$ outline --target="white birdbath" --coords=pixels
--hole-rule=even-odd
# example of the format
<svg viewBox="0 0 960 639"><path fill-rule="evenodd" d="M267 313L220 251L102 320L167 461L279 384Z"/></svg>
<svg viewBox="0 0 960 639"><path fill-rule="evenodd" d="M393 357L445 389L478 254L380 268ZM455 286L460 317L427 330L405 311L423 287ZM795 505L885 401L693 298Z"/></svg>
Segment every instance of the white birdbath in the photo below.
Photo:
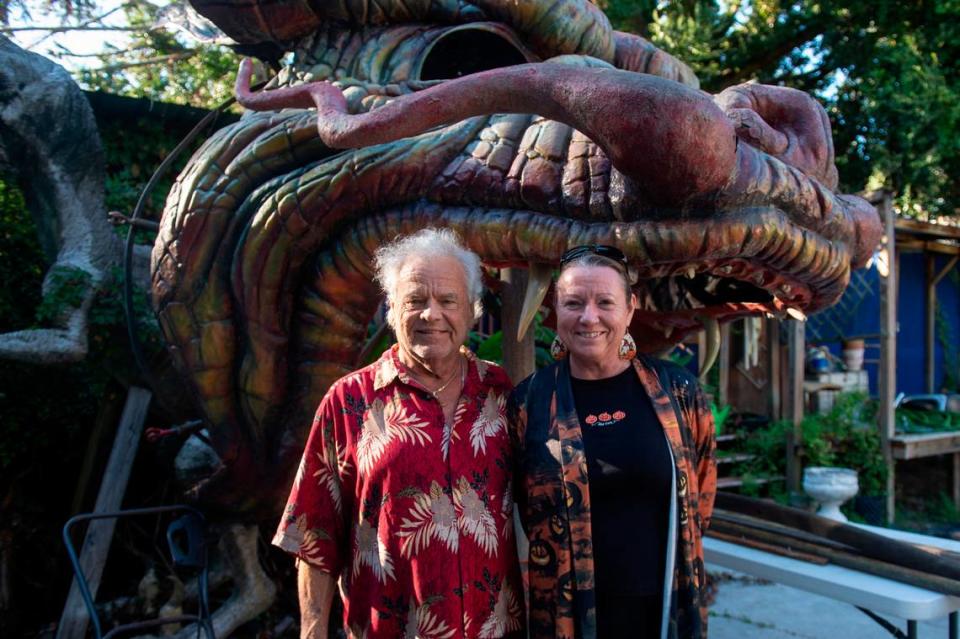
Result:
<svg viewBox="0 0 960 639"><path fill-rule="evenodd" d="M853 469L833 467L809 467L804 470L803 485L804 492L814 499L820 506L817 515L845 523L848 518L839 510L842 504L856 495L859 489L857 472Z"/></svg>

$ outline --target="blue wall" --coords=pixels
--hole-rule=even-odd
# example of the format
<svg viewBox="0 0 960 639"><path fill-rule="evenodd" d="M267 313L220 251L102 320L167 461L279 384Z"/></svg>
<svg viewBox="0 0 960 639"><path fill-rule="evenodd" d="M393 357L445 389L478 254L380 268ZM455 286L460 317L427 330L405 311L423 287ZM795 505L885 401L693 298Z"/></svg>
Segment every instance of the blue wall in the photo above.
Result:
<svg viewBox="0 0 960 639"><path fill-rule="evenodd" d="M903 253L897 256L900 260L900 286L898 308L897 392L924 393L925 371L924 354L925 332L925 259L922 253ZM880 334L880 279L875 267L863 273L870 292L857 303L852 291L848 291L839 308L832 311L831 317L835 324L841 325L844 335ZM937 299L948 328L947 332L954 364L960 340L960 290L956 282L960 267L956 267L953 275L947 275L937 286ZM948 362L939 339L935 341L936 366L935 371L935 390L939 390L945 376L945 367ZM877 394L878 367L876 363L867 363L866 368L870 378L871 393ZM811 317L811 325L826 337L835 333L824 325L819 314ZM938 271L947 265L949 256L938 255L935 263ZM879 360L879 349L867 347L866 359ZM841 347L838 342L829 343L832 352L839 356ZM848 314L840 311L846 301L851 310ZM878 343L878 339L869 339L867 344ZM953 370L955 379L960 372Z"/></svg>
<svg viewBox="0 0 960 639"><path fill-rule="evenodd" d="M901 255L900 289L898 306L899 322L897 360L897 391L907 393L924 393L925 372L924 353L925 333L925 278L926 266L924 256L918 253L906 253ZM960 298L955 275L948 275L937 285L937 298L941 313L947 324L946 334L955 366L957 344L960 333ZM935 361L934 390L939 391L945 377L947 358L939 339L935 343ZM946 267L949 256L936 256L936 271ZM959 371L954 370L954 379Z"/></svg>

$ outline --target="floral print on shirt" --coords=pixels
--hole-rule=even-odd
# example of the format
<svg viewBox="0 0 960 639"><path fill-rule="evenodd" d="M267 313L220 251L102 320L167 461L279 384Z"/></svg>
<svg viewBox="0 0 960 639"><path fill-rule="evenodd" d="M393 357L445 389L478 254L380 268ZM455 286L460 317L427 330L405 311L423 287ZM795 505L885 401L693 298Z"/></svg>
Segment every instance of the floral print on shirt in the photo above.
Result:
<svg viewBox="0 0 960 639"><path fill-rule="evenodd" d="M503 370L462 349L468 363L463 390L452 423L446 425L440 404L410 377L394 346L375 363L334 383L319 406L285 511L273 543L318 568L340 578L344 607L344 626L349 637L494 638L524 636L523 599L514 537L511 484L512 452L504 414L510 383Z"/></svg>

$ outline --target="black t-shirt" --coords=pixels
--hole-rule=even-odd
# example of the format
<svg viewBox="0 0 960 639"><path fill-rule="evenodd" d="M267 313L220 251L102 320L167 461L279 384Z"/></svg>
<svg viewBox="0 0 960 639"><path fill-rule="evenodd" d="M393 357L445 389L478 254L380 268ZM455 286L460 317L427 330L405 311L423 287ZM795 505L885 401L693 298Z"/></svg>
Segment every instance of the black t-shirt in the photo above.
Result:
<svg viewBox="0 0 960 639"><path fill-rule="evenodd" d="M660 596L662 592L668 529L672 463L665 436L652 404L634 369L631 365L623 373L611 378L596 380L571 379L573 395L582 431L588 469L596 596L598 603L598 623L602 623L600 603L611 598Z"/></svg>

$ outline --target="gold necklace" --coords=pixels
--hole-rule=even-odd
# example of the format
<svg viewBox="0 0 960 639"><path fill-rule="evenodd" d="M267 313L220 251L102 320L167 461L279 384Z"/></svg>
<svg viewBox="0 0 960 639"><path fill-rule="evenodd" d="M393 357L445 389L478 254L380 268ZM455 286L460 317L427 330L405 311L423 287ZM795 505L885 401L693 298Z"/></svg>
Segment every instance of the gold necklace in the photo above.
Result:
<svg viewBox="0 0 960 639"><path fill-rule="evenodd" d="M460 358L458 370L453 373L448 380L435 390L431 390L427 389L431 394L434 398L439 400L438 395L446 389L453 381L457 377L459 372L462 382L463 376L463 362Z"/></svg>

